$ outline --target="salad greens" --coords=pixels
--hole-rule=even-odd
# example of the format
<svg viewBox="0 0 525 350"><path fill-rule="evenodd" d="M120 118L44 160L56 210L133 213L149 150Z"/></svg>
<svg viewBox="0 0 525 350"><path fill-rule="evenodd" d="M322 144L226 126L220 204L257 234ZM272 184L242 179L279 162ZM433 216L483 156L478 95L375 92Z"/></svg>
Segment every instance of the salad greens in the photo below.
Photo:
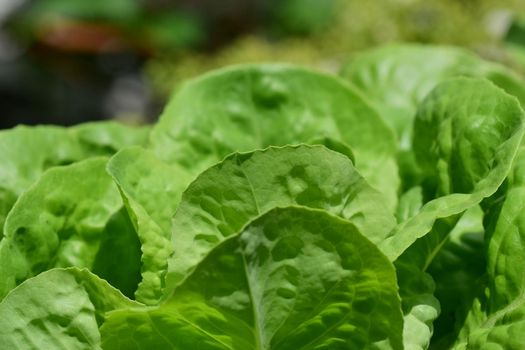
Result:
<svg viewBox="0 0 525 350"><path fill-rule="evenodd" d="M268 349L525 349L525 211L525 149L522 145L525 128L525 80L511 70L455 48L395 44L359 54L344 65L339 77L291 65L267 64L234 66L198 77L176 91L156 124L151 127L129 127L110 122L94 123L65 128L51 126L21 127L0 132L0 344L7 349Z"/></svg>
<svg viewBox="0 0 525 350"><path fill-rule="evenodd" d="M6 217L18 197L47 169L54 166L65 165L94 156L110 156L121 148L132 145L144 145L148 136L148 128L132 128L112 122L100 122L98 123L88 123L69 128L53 126L39 126L35 127L19 126L11 130L0 130L0 228L4 226Z"/></svg>

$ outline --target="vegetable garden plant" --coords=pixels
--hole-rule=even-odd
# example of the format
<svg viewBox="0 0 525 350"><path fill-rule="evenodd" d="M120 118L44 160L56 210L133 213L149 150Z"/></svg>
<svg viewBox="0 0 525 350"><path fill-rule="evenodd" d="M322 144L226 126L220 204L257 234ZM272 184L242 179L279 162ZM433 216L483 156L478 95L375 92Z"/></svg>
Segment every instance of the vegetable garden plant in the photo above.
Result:
<svg viewBox="0 0 525 350"><path fill-rule="evenodd" d="M136 129L106 121L67 128L48 126L20 127L0 132L0 300L0 349L280 349L525 349L525 149L521 145L524 129L525 82L516 73L456 48L400 45L375 49L358 55L344 66L339 77L289 65L271 64L234 66L190 80L175 92L156 125Z"/></svg>

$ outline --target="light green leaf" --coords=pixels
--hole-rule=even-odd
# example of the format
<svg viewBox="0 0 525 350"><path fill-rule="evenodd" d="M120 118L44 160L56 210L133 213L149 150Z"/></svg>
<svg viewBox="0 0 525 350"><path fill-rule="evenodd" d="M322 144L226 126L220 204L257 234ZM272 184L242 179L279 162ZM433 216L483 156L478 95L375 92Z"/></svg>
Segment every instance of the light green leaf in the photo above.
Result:
<svg viewBox="0 0 525 350"><path fill-rule="evenodd" d="M456 220L442 220L438 222L424 239L419 239L396 260L395 264L405 316L405 349L427 349L432 335L432 345L437 346L436 340L447 345L438 349L450 348L448 337L452 336L452 343L455 338L456 326L464 321L467 310L479 289L480 283L479 279L484 267L484 259L479 250L479 240L469 241L470 235L479 235L478 231L483 229L481 225L482 213L480 207L476 206L467 211L456 224ZM435 328L438 334L433 334Z"/></svg>
<svg viewBox="0 0 525 350"><path fill-rule="evenodd" d="M39 177L44 170L52 166L68 164L80 159L84 156L79 146L74 142L74 138L62 128L49 126L30 128L32 127L20 126L13 129L0 131L0 176L0 229L4 226L6 216L18 197Z"/></svg>
<svg viewBox="0 0 525 350"><path fill-rule="evenodd" d="M523 104L525 100L525 81L517 74L503 66L483 60L467 50L454 47L411 44L397 44L377 48L355 55L350 62L343 67L341 75L363 91L374 103L378 108L382 116L397 132L400 142L401 149L410 149L413 121L419 104L432 89L441 82L449 78L466 76L487 78L510 94L515 95Z"/></svg>
<svg viewBox="0 0 525 350"><path fill-rule="evenodd" d="M4 229L4 238L0 243L0 298L4 297L7 292L26 279L50 268L74 266L91 268L96 259L102 236L111 217L121 208L122 204L118 191L111 179L105 172L106 158L94 158L66 166L50 169L20 197L8 215Z"/></svg>
<svg viewBox="0 0 525 350"><path fill-rule="evenodd" d="M187 349L197 347L201 349L279 349L283 350L308 349L402 349L402 316L393 266L375 246L363 236L353 224L322 211L298 207L273 209L247 225L238 235L231 236L210 252L193 273L180 285L167 303L155 309L131 310L121 309L110 313L101 330L104 349Z"/></svg>
<svg viewBox="0 0 525 350"><path fill-rule="evenodd" d="M525 80L513 71L501 65L486 61L465 49L454 47L413 44L395 44L372 49L357 54L342 69L341 74L344 78L363 91L376 107L383 118L396 132L399 142L399 151L397 158L403 189L406 190L419 184L421 174L413 158L412 147L413 126L418 106L432 89L440 83L450 78L464 76L486 78L510 94L518 98L521 104L525 107Z"/></svg>
<svg viewBox="0 0 525 350"><path fill-rule="evenodd" d="M395 265L402 305L404 323L403 332L403 342L405 350L423 350L428 348L434 329L433 323L440 313L440 306L439 301L434 297L435 285L431 276L423 271L416 264L412 264L410 260L397 260Z"/></svg>
<svg viewBox="0 0 525 350"><path fill-rule="evenodd" d="M355 152L356 166L371 185L388 195L388 203L393 210L395 206L399 181L395 160L396 142L393 131L385 124L377 113L354 88L335 77L297 67L284 65L244 65L217 71L188 82L173 96L151 134L151 146L161 160L182 165L195 176L227 155L233 152L244 152L267 147L271 145L278 146L308 142L319 137L328 137L348 145Z"/></svg>
<svg viewBox="0 0 525 350"><path fill-rule="evenodd" d="M404 314L404 341L405 349L419 350L428 349L434 330L434 322L441 313L440 301L434 296L436 288L433 277L426 272L429 266L446 241L446 237L453 229L456 222L456 218L448 219L442 219L435 222L430 232L425 236L415 241L394 263L396 270Z"/></svg>
<svg viewBox="0 0 525 350"><path fill-rule="evenodd" d="M322 209L349 220L374 243L380 243L395 225L395 219L384 204L384 196L371 188L355 169L348 157L321 146L297 146L271 147L264 150L247 153L235 153L203 173L191 184L185 192L173 220L173 230L172 243L175 252L169 262L169 268L166 285L173 287L182 281L208 252L230 235L237 233L245 225L259 215L275 207L291 205L295 204Z"/></svg>
<svg viewBox="0 0 525 350"><path fill-rule="evenodd" d="M462 212L480 203L483 199L492 195L505 179L510 169L524 132L524 116L517 100L486 80L469 78L458 78L439 84L420 106L415 122L414 149L425 178L423 187L425 200L437 197L424 205L416 216L398 225L389 237L379 245L390 259L395 260L418 239L430 232L435 225L448 225L451 229ZM446 237L446 230L439 230L443 236L435 241L439 243Z"/></svg>
<svg viewBox="0 0 525 350"><path fill-rule="evenodd" d="M99 328L103 322L107 312L118 308L131 307L141 305L126 298L117 290L85 269L68 268L66 269L52 269L26 281L13 290L0 304L0 345L5 349L63 350L68 349L101 349Z"/></svg>
<svg viewBox="0 0 525 350"><path fill-rule="evenodd" d="M13 129L0 131L0 193L0 232L4 225L6 216L18 197L47 169L54 166L65 165L93 156L114 154L121 147L134 144L144 144L146 141L148 128L134 128L112 122L98 122L78 125L72 128L66 128L51 126L38 126L34 127L20 126Z"/></svg>
<svg viewBox="0 0 525 350"><path fill-rule="evenodd" d="M517 101L486 80L458 78L439 84L421 105L415 121L414 148L417 160L421 167L423 176L423 195L426 200L437 197L424 205L419 212L398 225L389 237L379 245L389 258L395 261L405 316L405 344L407 348L422 349L428 347L433 330L432 323L439 313L439 305L433 296L434 286L431 278L424 273L447 240L448 235L463 212L477 205L485 198L495 193L507 175L523 134L523 113ZM421 289L412 287L421 284Z"/></svg>
<svg viewBox="0 0 525 350"><path fill-rule="evenodd" d="M354 153L348 145L343 142L337 140L326 136L321 137L317 137L309 140L306 144L311 145L322 145L326 147L331 150L338 152L345 155L355 164L355 157Z"/></svg>
<svg viewBox="0 0 525 350"><path fill-rule="evenodd" d="M171 219L180 200L182 193L192 179L183 168L162 162L150 151L140 147L129 147L123 149L110 158L107 166L107 170L128 200L132 199L146 211L151 218L163 231L171 232Z"/></svg>
<svg viewBox="0 0 525 350"><path fill-rule="evenodd" d="M413 217L419 212L423 204L423 196L421 186L417 186L410 189L401 195L396 210L396 218L398 223L404 222Z"/></svg>
<svg viewBox="0 0 525 350"><path fill-rule="evenodd" d="M141 146L146 145L149 136L150 126L129 126L111 121L104 121L102 122L93 122L81 124L68 128L68 132L73 134L84 150L90 154L97 155L112 155L122 148L130 146Z"/></svg>
<svg viewBox="0 0 525 350"><path fill-rule="evenodd" d="M153 153L139 147L130 147L122 150L112 157L108 163L107 169L117 184L142 246L142 266L141 270L142 278L135 295L138 300L147 304L156 304L162 295L162 291L169 257L173 251L171 243L171 219L180 200L181 194L191 180L185 170L176 165L170 165L158 160Z"/></svg>

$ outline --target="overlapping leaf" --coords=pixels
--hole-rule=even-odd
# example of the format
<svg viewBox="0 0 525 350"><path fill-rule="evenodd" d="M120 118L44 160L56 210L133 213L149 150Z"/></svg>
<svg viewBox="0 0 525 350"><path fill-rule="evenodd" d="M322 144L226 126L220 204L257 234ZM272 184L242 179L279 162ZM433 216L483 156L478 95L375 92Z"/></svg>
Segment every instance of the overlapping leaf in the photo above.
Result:
<svg viewBox="0 0 525 350"><path fill-rule="evenodd" d="M419 108L415 123L414 148L416 156L424 177L423 187L424 201L428 201L415 216L398 226L391 236L381 243L381 247L391 259L396 259L419 238L424 236L440 223L439 220L450 220L495 193L508 174L524 133L524 114L517 100L486 80L469 78L457 78L442 83L429 95ZM429 255L423 250L413 249L416 254Z"/></svg>
<svg viewBox="0 0 525 350"><path fill-rule="evenodd" d="M205 349L412 349L471 348L520 349L525 347L521 334L525 332L523 211L525 151L513 162L524 136L524 112L512 94L525 101L522 79L507 70L459 50L408 45L385 48L358 56L343 73L363 89L380 111L381 117L357 90L337 78L293 66L277 65L238 66L206 75L188 83L176 93L151 135L149 149L128 146L145 144L146 129L136 130L109 123L89 124L67 129L50 127L22 128L0 133L0 221L5 234L0 244L0 343L10 348ZM467 241L469 226L476 227L475 240ZM447 78L459 75L485 77L496 84L480 78ZM116 153L106 165L106 158L82 159ZM382 117L396 129L400 143ZM424 68L413 61L429 62ZM132 302L120 293L144 303Z"/></svg>
<svg viewBox="0 0 525 350"><path fill-rule="evenodd" d="M510 94L518 98L521 104L525 106L525 79L513 71L501 65L483 60L469 51L455 47L408 44L395 44L372 49L358 54L342 68L341 75L364 92L377 108L384 120L394 128L398 137L399 149L397 160L401 175L402 187L406 190L418 183L420 176L419 171L412 152L412 141L414 123L418 106L432 89L440 83L450 78L463 76L484 78L489 80Z"/></svg>
<svg viewBox="0 0 525 350"><path fill-rule="evenodd" d="M211 251L195 270L175 291L172 298L160 307L147 310L118 310L111 313L102 327L103 345L105 349L186 349L198 344L200 349L334 349L339 348L380 349L401 349L402 316L393 267L386 257L349 222L330 215L323 211L296 207L270 210L242 229L240 235L231 236Z"/></svg>
<svg viewBox="0 0 525 350"><path fill-rule="evenodd" d="M69 164L92 156L111 155L121 148L132 144L145 144L149 128L132 128L112 122L101 122L99 123L88 123L69 128L50 126L42 126L32 127L20 126L10 130L0 131L0 230L3 226L6 216L18 197L47 169L53 166Z"/></svg>
<svg viewBox="0 0 525 350"><path fill-rule="evenodd" d="M382 249L396 264L405 313L417 314L417 320L412 319L415 325L428 330L426 339L420 338L421 332L412 333L405 327L406 342L416 341L418 348L424 349L429 345L433 319L437 317L439 309L436 299L432 297L434 285L425 272L433 259L442 247L463 212L478 205L481 201L496 192L506 177L523 136L523 113L516 99L508 95L486 80L467 78L456 78L438 85L420 106L416 117L413 147L423 175L422 190L422 201L426 202L417 213L408 215L408 220L400 223L386 240L379 244ZM407 195L406 200L412 205L420 199L413 200Z"/></svg>
<svg viewBox="0 0 525 350"><path fill-rule="evenodd" d="M85 269L70 268L64 269L59 268L45 272L23 283L11 292L0 304L0 345L6 349L46 349L50 350L77 349L101 349L101 342L99 328L103 322L107 312L116 309L141 305L124 297L119 291Z"/></svg>
<svg viewBox="0 0 525 350"><path fill-rule="evenodd" d="M453 47L410 44L399 44L386 46L366 51L357 55L343 67L341 75L359 88L377 105L382 116L396 131L400 140L400 145L402 149L410 148L411 142L413 121L419 104L434 87L445 80L450 78L464 76L487 78L510 94L516 96L523 104L525 100L525 81L518 74L503 66L483 60L466 50Z"/></svg>
<svg viewBox="0 0 525 350"><path fill-rule="evenodd" d="M125 204L141 243L142 261L141 271L142 279L135 294L138 301L150 304L156 304L163 294L164 280L167 269L168 259L174 250L171 244L171 219L180 200L181 194L189 181L189 177L184 169L175 165L169 165L157 159L153 153L139 147L130 147L122 150L112 157L107 168L120 189Z"/></svg>
<svg viewBox="0 0 525 350"><path fill-rule="evenodd" d="M167 284L171 286L178 284L209 251L227 237L238 232L243 226L256 217L275 207L286 206L295 204L322 209L345 218L350 221L373 242L378 243L388 234L395 224L394 218L385 205L385 197L370 187L355 169L351 161L345 156L321 146L298 145L279 148L273 147L260 151L233 154L198 176L185 192L173 220L173 231L172 242L174 249L174 256L170 259Z"/></svg>
<svg viewBox="0 0 525 350"><path fill-rule="evenodd" d="M121 218L114 217L123 205L117 189L109 176L105 172L106 158L94 158L66 166L50 169L27 191L20 197L8 215L4 229L4 238L0 243L0 297L3 298L11 289L28 278L54 267L65 267L72 266L92 268L97 264L97 259L104 259L106 264L118 255L119 251L110 257L98 255L102 243L111 244L118 240L124 241L119 246L126 251L128 256L136 256L137 246L133 227L126 224L127 217ZM109 274L108 279L122 277L122 288L126 290L133 289L136 265L133 261L124 260ZM113 229L117 232L107 232Z"/></svg>
<svg viewBox="0 0 525 350"><path fill-rule="evenodd" d="M187 83L173 96L151 134L151 145L161 160L182 165L194 176L232 152L244 152L267 147L310 142L321 137L328 137L349 145L356 157L356 166L371 185L388 195L388 203L394 208L397 198L398 179L394 155L396 151L396 143L394 133L382 120L378 114L358 92L343 81L331 76L292 66L282 65L246 65L221 70L201 77Z"/></svg>

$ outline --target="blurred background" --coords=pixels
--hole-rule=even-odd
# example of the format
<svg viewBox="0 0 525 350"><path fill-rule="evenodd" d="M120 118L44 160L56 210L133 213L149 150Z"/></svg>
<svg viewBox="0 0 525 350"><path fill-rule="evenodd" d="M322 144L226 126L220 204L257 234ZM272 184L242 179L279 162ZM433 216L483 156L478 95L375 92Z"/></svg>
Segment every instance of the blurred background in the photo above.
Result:
<svg viewBox="0 0 525 350"><path fill-rule="evenodd" d="M282 61L314 66L333 72L355 52L385 43L402 41L445 44L466 47L489 59L501 62L525 73L525 0L286 0L148 0L0 0L0 128L8 128L20 123L31 124L51 123L69 125L85 121L113 118L133 123L151 122L157 118L170 94L180 82L208 70L234 63L264 61Z"/></svg>

